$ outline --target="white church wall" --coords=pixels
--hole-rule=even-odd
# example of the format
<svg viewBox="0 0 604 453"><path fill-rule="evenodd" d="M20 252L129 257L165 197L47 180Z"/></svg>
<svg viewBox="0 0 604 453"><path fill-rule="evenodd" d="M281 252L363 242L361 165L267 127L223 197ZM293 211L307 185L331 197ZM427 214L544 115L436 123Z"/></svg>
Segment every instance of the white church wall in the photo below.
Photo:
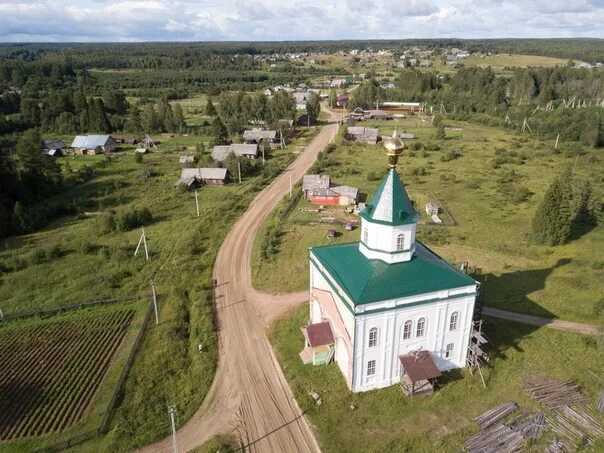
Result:
<svg viewBox="0 0 604 453"><path fill-rule="evenodd" d="M363 391L390 386L398 383L400 379L400 367L399 356L418 349L430 351L436 364L442 371L465 366L468 343L474 306L474 295L466 295L465 297L422 305L356 316L357 340L354 345L353 391ZM378 342L376 346L369 347L369 333L372 328L378 328ZM457 329L449 331L450 315L454 312L459 312ZM417 337L417 323L420 318L425 318L425 327L423 336ZM404 338L404 326L407 321L411 321L411 338ZM372 377L367 374L368 363L375 359L375 373ZM445 358L447 344L453 344L454 348L449 358Z"/></svg>
<svg viewBox="0 0 604 453"><path fill-rule="evenodd" d="M415 244L416 224L393 226L379 224L369 222L363 219L361 227L361 238L360 249L369 259L380 259L389 263L408 261L411 259ZM403 234L402 250L409 250L409 252L398 253L394 254L388 252L398 250L398 235Z"/></svg>

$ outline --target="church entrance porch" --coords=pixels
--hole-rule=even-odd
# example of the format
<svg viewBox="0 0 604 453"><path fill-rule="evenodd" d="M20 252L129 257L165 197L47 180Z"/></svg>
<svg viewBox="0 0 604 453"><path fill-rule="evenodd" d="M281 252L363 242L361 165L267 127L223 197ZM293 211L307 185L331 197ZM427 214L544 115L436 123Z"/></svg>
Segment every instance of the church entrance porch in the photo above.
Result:
<svg viewBox="0 0 604 453"><path fill-rule="evenodd" d="M305 346L299 355L304 364L312 363L314 365L320 365L329 363L333 358L335 351L335 342L329 322L320 322L322 323L311 324L301 327L305 340Z"/></svg>
<svg viewBox="0 0 604 453"><path fill-rule="evenodd" d="M409 396L415 396L432 394L435 386L436 380L441 374L428 351L416 350L399 357L401 368L401 377L400 384L403 391Z"/></svg>

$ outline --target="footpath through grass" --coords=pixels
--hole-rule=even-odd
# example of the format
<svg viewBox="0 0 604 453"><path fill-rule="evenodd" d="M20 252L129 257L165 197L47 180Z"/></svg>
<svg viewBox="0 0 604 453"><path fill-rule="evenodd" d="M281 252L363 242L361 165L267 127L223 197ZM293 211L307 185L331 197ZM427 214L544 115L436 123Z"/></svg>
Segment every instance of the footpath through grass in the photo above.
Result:
<svg viewBox="0 0 604 453"><path fill-rule="evenodd" d="M303 365L298 355L304 346L299 327L308 323L308 307L303 303L299 308L274 324L269 336L283 371L303 412L314 427L322 450L326 452L457 452L462 450L464 441L479 429L472 418L502 402L515 401L522 410L541 409L522 389L522 380L531 375L542 375L575 381L589 398L593 409L601 386L586 370L590 369L600 376L604 376L604 364L601 351L593 338L498 320L487 319L484 328L490 340L489 353L493 358L490 369L483 369L488 388L484 388L478 375L471 376L467 370L447 373L440 378L438 388L433 395L414 398L407 398L398 386L357 394L350 393L336 364L332 363L326 366ZM527 449L532 452L543 451L544 446L553 439L552 433L547 433L542 440ZM309 394L312 390L320 395L322 405L316 405ZM592 451L603 451L604 441L598 440ZM599 421L604 423L604 415L598 414Z"/></svg>
<svg viewBox="0 0 604 453"><path fill-rule="evenodd" d="M604 241L604 228L575 226L569 243L556 247L537 246L530 243L530 224L535 210L550 183L565 166L576 166L574 177L578 184L589 179L599 200L604 194L604 159L599 151L587 149L578 158L562 143L559 150L553 150L553 143L530 136L468 123L448 122L462 130L446 129L446 140L433 141L434 128L425 126L417 117L403 120L360 124L379 127L381 135L391 134L394 128L414 133L418 139L407 141L398 169L405 186L425 221L424 206L435 197L442 201L455 220L455 225L435 226L427 224L418 226L418 238L453 263L468 262L470 266L480 269L481 290L487 305L534 315L590 323L601 323L602 307L604 260L598 251ZM258 241L262 241L262 232L258 237L253 260L254 286L264 291L279 293L305 290L308 286L308 247L330 243L325 234L331 225L317 223L321 217L334 216L329 206L326 213L301 213L300 208L313 207L302 198L281 223L282 234L273 254L267 258L260 255ZM323 172L331 175L332 182L358 187L363 201L373 194L386 170L386 161L382 146L361 145L344 142L324 161ZM347 233L342 226L335 226L338 233L333 242L359 241L359 229ZM355 215L347 218L359 220ZM346 217L340 207L340 215ZM287 279L277 277L286 274Z"/></svg>

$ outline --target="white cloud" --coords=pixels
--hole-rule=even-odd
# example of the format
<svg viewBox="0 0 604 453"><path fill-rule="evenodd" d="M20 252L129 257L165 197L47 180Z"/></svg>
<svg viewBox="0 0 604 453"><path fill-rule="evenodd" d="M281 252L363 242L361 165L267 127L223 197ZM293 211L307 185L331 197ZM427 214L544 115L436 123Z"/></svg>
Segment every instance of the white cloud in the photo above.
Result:
<svg viewBox="0 0 604 453"><path fill-rule="evenodd" d="M212 40L280 40L456 37L478 38L501 37L559 37L580 36L603 37L604 7L602 0L535 0L531 2L520 0L357 0L251 0L128 0L120 2L105 0L0 0L0 41L121 41Z"/></svg>

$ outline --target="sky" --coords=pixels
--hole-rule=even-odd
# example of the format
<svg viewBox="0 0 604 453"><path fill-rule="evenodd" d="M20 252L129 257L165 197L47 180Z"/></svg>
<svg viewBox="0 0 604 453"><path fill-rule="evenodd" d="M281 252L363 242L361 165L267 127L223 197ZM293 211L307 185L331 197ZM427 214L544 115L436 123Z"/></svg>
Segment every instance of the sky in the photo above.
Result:
<svg viewBox="0 0 604 453"><path fill-rule="evenodd" d="M0 42L92 42L183 41L253 41L435 38L445 37L468 38L503 38L587 37L604 38L604 0L323 0L211 0L205 1L183 0L127 0L119 1L97 0L0 0Z"/></svg>

